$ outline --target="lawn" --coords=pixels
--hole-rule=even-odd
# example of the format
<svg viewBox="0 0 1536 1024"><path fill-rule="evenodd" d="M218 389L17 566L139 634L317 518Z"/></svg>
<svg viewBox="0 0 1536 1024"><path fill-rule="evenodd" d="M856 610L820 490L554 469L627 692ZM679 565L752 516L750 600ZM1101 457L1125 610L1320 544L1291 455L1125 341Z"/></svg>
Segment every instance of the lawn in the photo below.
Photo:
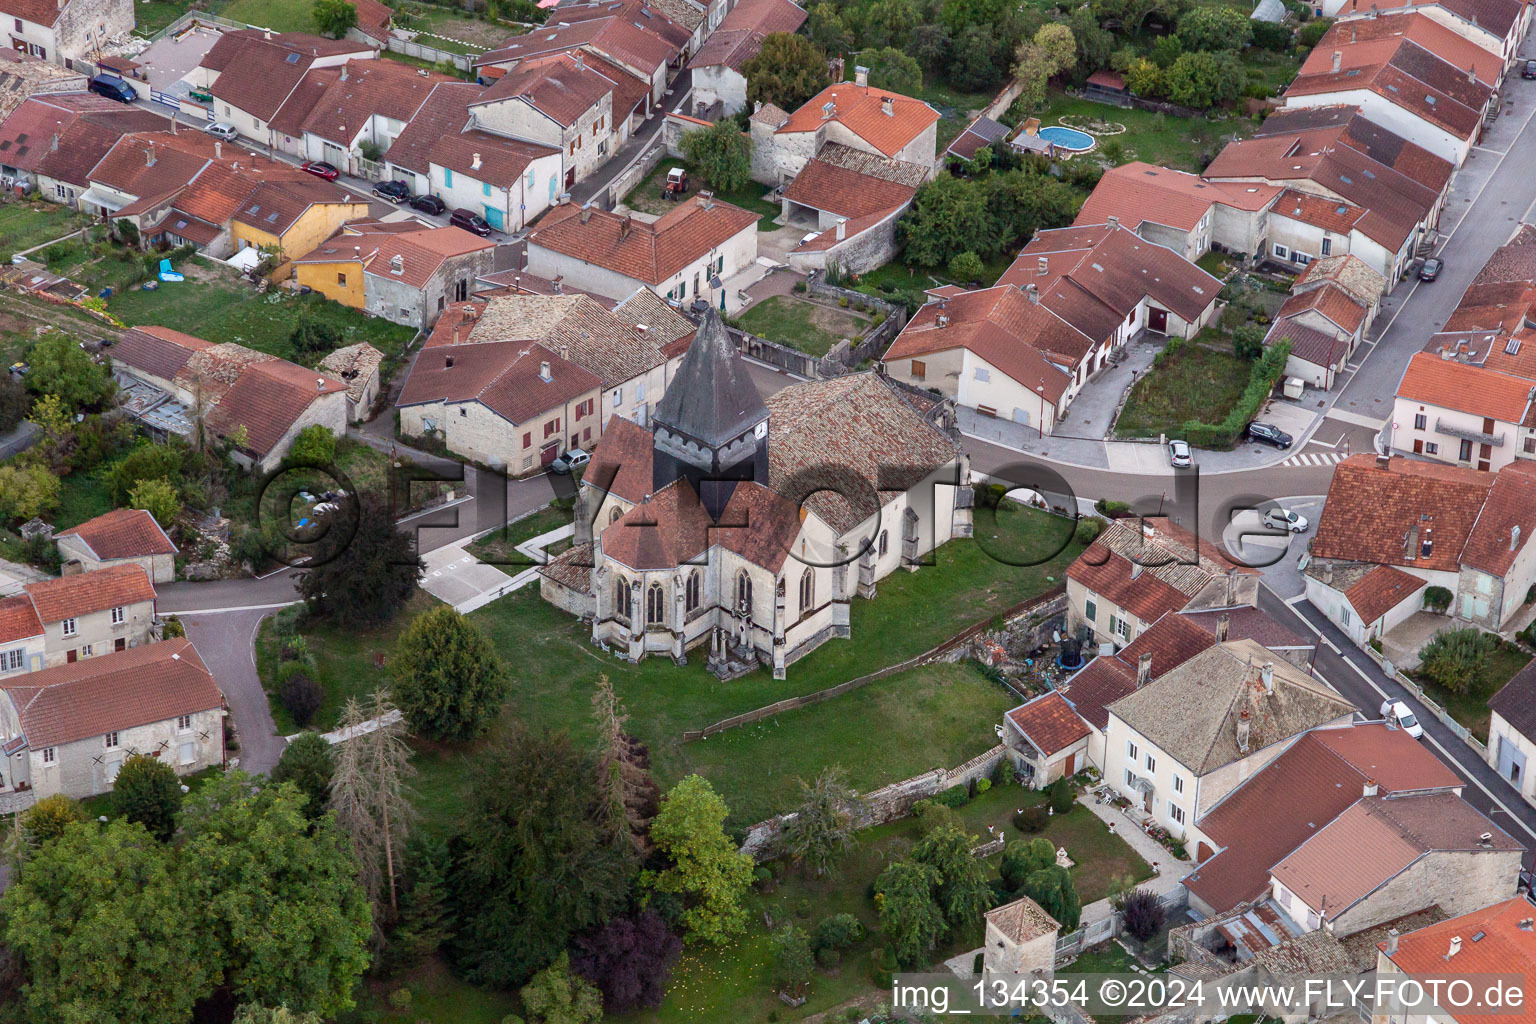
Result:
<svg viewBox="0 0 1536 1024"><path fill-rule="evenodd" d="M690 165L674 160L664 160L644 179L623 198L622 204L635 211L660 216L675 208L677 203L661 198L661 191L669 169L681 166L688 168L690 182L689 199L693 198L701 188L707 190L711 187ZM782 213L779 204L764 199L770 190L755 182L749 181L741 189L731 192L713 189L714 198L762 215L757 225L759 231L772 231L779 227L772 221Z"/></svg>
<svg viewBox="0 0 1536 1024"><path fill-rule="evenodd" d="M1514 644L1501 641L1498 648L1489 658L1483 685L1469 689L1464 693L1454 693L1414 672L1412 677L1423 689L1429 698L1442 706L1458 722L1484 743L1488 743L1491 712L1487 701L1532 659Z"/></svg>
<svg viewBox="0 0 1536 1024"><path fill-rule="evenodd" d="M1125 126L1126 132L1099 137L1101 147L1110 140L1118 140L1126 160L1139 160L1172 168L1199 172L1219 148L1227 136L1251 134L1252 120L1238 118L1222 121L1200 118L1182 118L1134 109L1123 109L1074 98L1053 90L1047 107L1040 115L1041 124L1045 126L1060 123L1065 116L1069 125L1077 118L1118 123Z"/></svg>
<svg viewBox="0 0 1536 1024"><path fill-rule="evenodd" d="M974 118L976 112L986 107L994 97L992 93L969 93L960 91L944 84L935 83L925 85L918 97L933 106L941 115L936 130L936 150L941 154Z"/></svg>
<svg viewBox="0 0 1536 1024"><path fill-rule="evenodd" d="M168 327L210 340L236 342L284 359L294 356L289 338L304 312L337 328L345 344L367 340L391 357L397 357L416 333L414 329L364 314L315 294L300 296L278 288L261 295L230 268L196 257L177 269L187 273L187 281L163 284L153 292L134 288L117 293L108 303L109 312L130 324L150 324Z"/></svg>
<svg viewBox="0 0 1536 1024"><path fill-rule="evenodd" d="M755 304L737 317L737 322L742 329L766 339L786 345L813 356L825 356L840 339L856 340L871 324L868 318L840 309L786 295L775 295Z"/></svg>
<svg viewBox="0 0 1536 1024"><path fill-rule="evenodd" d="M191 6L189 0L139 0L134 5L135 24L134 33L144 37L150 37L176 20L189 10Z"/></svg>
<svg viewBox="0 0 1536 1024"><path fill-rule="evenodd" d="M1249 380L1251 364L1230 353L1211 349L1192 341L1183 344L1137 382L1115 424L1115 434L1120 437L1154 437L1160 434L1176 436L1191 418L1210 423L1220 422L1239 399ZM1212 328L1198 336L1200 341L1219 337Z"/></svg>
<svg viewBox="0 0 1536 1024"><path fill-rule="evenodd" d="M49 202L14 201L0 204L0 238L4 239L4 252L8 254L24 250L65 235L90 223L90 219L67 207Z"/></svg>
<svg viewBox="0 0 1536 1024"><path fill-rule="evenodd" d="M217 12L220 16L279 32L299 32L316 33L317 29L312 16L313 0L231 0L226 4L219 6Z"/></svg>
<svg viewBox="0 0 1536 1024"><path fill-rule="evenodd" d="M516 546L540 535L571 524L573 503L565 499L557 499L549 505L477 540L468 546L467 550L478 559L492 565L522 568L532 564L526 556L516 550ZM557 554L569 547L570 541L560 541L550 547L551 554Z"/></svg>
<svg viewBox="0 0 1536 1024"><path fill-rule="evenodd" d="M443 7L423 5L421 16L412 20L409 26L411 30L427 34L418 39L420 43L440 49L477 55L500 46L509 38L525 32L523 28L467 18Z"/></svg>

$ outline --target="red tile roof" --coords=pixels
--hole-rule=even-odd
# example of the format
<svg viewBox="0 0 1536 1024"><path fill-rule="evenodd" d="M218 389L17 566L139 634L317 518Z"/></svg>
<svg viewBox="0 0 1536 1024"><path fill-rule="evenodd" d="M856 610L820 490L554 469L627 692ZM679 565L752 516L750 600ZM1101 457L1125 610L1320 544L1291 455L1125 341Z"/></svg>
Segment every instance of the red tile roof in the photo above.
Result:
<svg viewBox="0 0 1536 1024"><path fill-rule="evenodd" d="M1278 187L1264 184L1254 185L1204 181L1197 175L1136 161L1107 170L1074 220L1075 225L1104 224L1110 216L1116 216L1123 226L1136 231L1145 220L1187 232L1194 230L1216 202L1251 212L1262 209L1281 192Z"/></svg>
<svg viewBox="0 0 1536 1024"><path fill-rule="evenodd" d="M51 623L116 607L155 600L155 590L146 571L136 564L125 564L27 584L23 589L31 600L42 623Z"/></svg>
<svg viewBox="0 0 1536 1024"><path fill-rule="evenodd" d="M1477 133L1492 90L1488 86L1466 80L1465 73L1411 41L1400 39L1395 47L1381 41L1355 45L1362 50L1358 67L1341 63L1339 71L1331 70L1332 52L1354 48L1335 46L1326 59L1329 63L1309 72L1305 67L1286 89L1287 96L1305 96L1365 89L1465 141Z"/></svg>
<svg viewBox="0 0 1536 1024"><path fill-rule="evenodd" d="M1527 898L1513 897L1500 903L1408 933L1399 938L1397 951L1387 958L1403 972L1420 980L1461 978L1473 974L1518 974L1528 979L1536 976L1536 928L1532 927L1533 907ZM1517 1012L1490 1013L1479 1007L1460 1014L1450 1013L1445 1015L1466 1024L1526 1024L1532 1016L1528 1008ZM1453 939L1461 939L1456 956L1446 960Z"/></svg>
<svg viewBox="0 0 1536 1024"><path fill-rule="evenodd" d="M436 85L458 80L436 72L420 73L419 69L391 60L376 59L361 61L350 61L317 101L303 122L303 130L348 147L372 116L382 116L405 122L411 119Z"/></svg>
<svg viewBox="0 0 1536 1024"><path fill-rule="evenodd" d="M1291 317L1313 309L1347 334L1354 334L1363 326L1368 309L1342 289L1330 283L1288 297L1279 310L1276 317Z"/></svg>
<svg viewBox="0 0 1536 1024"><path fill-rule="evenodd" d="M1129 560L1095 542L1068 566L1067 576L1101 597L1131 612L1143 623L1153 622L1165 614L1176 612L1188 603L1189 597L1170 584L1159 579L1151 572L1141 571Z"/></svg>
<svg viewBox="0 0 1536 1024"><path fill-rule="evenodd" d="M357 29L382 44L389 39L389 30L393 13L392 9L377 0L350 0L357 12Z"/></svg>
<svg viewBox="0 0 1536 1024"><path fill-rule="evenodd" d="M44 627L38 616L30 597L24 594L18 594L0 599L0 643L7 644L44 635Z"/></svg>
<svg viewBox="0 0 1536 1024"><path fill-rule="evenodd" d="M1500 577L1508 573L1523 547L1536 533L1536 465L1525 459L1517 459L1497 474L1480 513L1461 554L1462 563Z"/></svg>
<svg viewBox="0 0 1536 1024"><path fill-rule="evenodd" d="M1367 573L1346 591L1344 595L1364 623L1374 623L1389 611L1411 597L1427 585L1424 580L1391 566L1378 565Z"/></svg>
<svg viewBox="0 0 1536 1024"><path fill-rule="evenodd" d="M1507 37L1517 20L1524 5L1522 0L1435 0L1434 6L1441 7L1462 21L1481 28L1496 36ZM1424 0L1346 0L1337 13L1341 16L1356 16L1370 14L1373 8L1388 11L1419 6ZM1403 16L1394 12L1393 17Z"/></svg>
<svg viewBox="0 0 1536 1024"><path fill-rule="evenodd" d="M151 555L175 554L178 550L149 512L137 509L116 509L59 532L55 536L77 536L99 560L116 560Z"/></svg>
<svg viewBox="0 0 1536 1024"><path fill-rule="evenodd" d="M1342 51L1341 66L1350 67L1369 62L1355 56L1354 51L1363 49L1365 44L1382 40L1392 50L1405 38L1461 70L1472 70L1481 82L1491 85L1501 77L1505 69L1502 57L1419 11L1398 13L1391 17L1354 19L1346 22L1336 22L1314 47L1301 69L1305 72L1321 71L1331 66L1332 54L1336 49Z"/></svg>
<svg viewBox="0 0 1536 1024"><path fill-rule="evenodd" d="M777 134L819 132L826 121L834 120L886 156L894 156L938 121L940 114L925 102L881 89L843 81L829 86L795 111L777 130ZM886 99L891 103L891 114L884 113Z"/></svg>
<svg viewBox="0 0 1536 1024"><path fill-rule="evenodd" d="M53 27L66 5L55 0L0 0L0 14L45 26Z"/></svg>
<svg viewBox="0 0 1536 1024"><path fill-rule="evenodd" d="M1284 339L1291 343L1291 355L1301 360L1320 366L1339 368L1348 350L1347 342L1339 340L1336 331L1321 331L1290 317L1282 317L1275 320L1265 338L1265 348Z"/></svg>
<svg viewBox="0 0 1536 1024"><path fill-rule="evenodd" d="M1273 208L1274 213L1317 227L1340 234L1347 234L1364 215L1364 210L1341 201L1313 195L1286 188Z"/></svg>
<svg viewBox="0 0 1536 1024"><path fill-rule="evenodd" d="M540 345L514 341L425 348L419 354L396 404L401 407L432 402L458 403L477 401L515 425L521 424L601 387L601 378ZM541 375L541 364L548 362L551 371L547 380Z"/></svg>
<svg viewBox="0 0 1536 1024"><path fill-rule="evenodd" d="M807 18L807 11L789 0L740 0L705 41L688 65L690 69L715 66L726 66L739 72L745 63L759 52L764 36L774 33L795 33Z"/></svg>
<svg viewBox="0 0 1536 1024"><path fill-rule="evenodd" d="M476 67L512 63L532 57L587 48L648 76L653 75L681 52L691 33L655 9L633 0L628 3L596 6L584 12L560 11L561 20L509 40L497 49L482 54L473 61Z"/></svg>
<svg viewBox="0 0 1536 1024"><path fill-rule="evenodd" d="M434 149L440 142L463 131L471 121L468 107L484 93L484 87L474 83L455 82L437 84L392 144L387 155L388 162L424 175L428 173Z"/></svg>
<svg viewBox="0 0 1536 1024"><path fill-rule="evenodd" d="M1058 691L1053 691L1008 712L1008 717L1020 730L1045 756L1049 757L1090 736L1090 729Z"/></svg>
<svg viewBox="0 0 1536 1024"><path fill-rule="evenodd" d="M653 488L653 435L645 428L629 420L615 416L605 424L600 441L582 477L582 485L595 487L598 491L610 492L630 503L638 503ZM598 503L593 502L591 507L595 510Z"/></svg>
<svg viewBox="0 0 1536 1024"><path fill-rule="evenodd" d="M1417 571L1459 569L1461 551L1472 531L1494 479L1494 474L1465 467L1393 457L1386 469L1377 467L1375 455L1355 455L1337 464L1312 547L1312 556L1411 567ZM1425 540L1432 541L1430 553L1424 551Z"/></svg>
<svg viewBox="0 0 1536 1024"><path fill-rule="evenodd" d="M1099 655L1069 680L1061 692L1082 718L1101 731L1107 727L1109 705L1136 690L1136 670L1113 655Z"/></svg>
<svg viewBox="0 0 1536 1024"><path fill-rule="evenodd" d="M1532 381L1453 359L1443 359L1432 353L1418 352L1411 357L1398 388L1398 397L1427 405L1453 409L1517 425L1524 420L1531 403Z"/></svg>
<svg viewBox="0 0 1536 1024"><path fill-rule="evenodd" d="M1382 793L1452 786L1446 768L1423 746L1401 731L1378 725L1313 730L1300 738L1286 751L1217 804L1198 821L1199 828L1222 849L1183 881L1191 893L1220 913L1266 892L1271 868L1361 797L1367 776L1359 762L1380 760L1392 766L1391 778L1375 777ZM1352 753L1354 764L1333 749L1341 744ZM1368 730L1369 736L1347 737L1335 734ZM1264 821L1264 828L1254 828L1255 821Z"/></svg>
<svg viewBox="0 0 1536 1024"><path fill-rule="evenodd" d="M742 231L753 230L761 216L717 200L708 201L702 196L681 204L652 223L645 223L601 209L564 204L548 212L527 238L530 243L588 262L649 285L658 285Z"/></svg>
<svg viewBox="0 0 1536 1024"><path fill-rule="evenodd" d="M613 123L618 126L638 108L649 109L646 105L652 91L648 81L639 77L617 64L596 53L585 52L584 61L587 67L601 76L611 84L613 93L612 106ZM558 57L536 58L531 63L560 59Z"/></svg>
<svg viewBox="0 0 1536 1024"><path fill-rule="evenodd" d="M1356 725L1351 728L1318 730L1310 734L1312 740L1324 746L1367 779L1375 779L1383 792L1393 793L1421 789L1437 789L1458 790L1464 781L1445 763L1432 755L1403 756L1407 746L1400 731L1379 723Z"/></svg>
<svg viewBox="0 0 1536 1024"><path fill-rule="evenodd" d="M515 99L519 99L568 129L613 93L613 83L597 72L586 67L584 58L579 52L574 55L563 53L535 61L526 61L493 83L473 104L480 105Z"/></svg>
<svg viewBox="0 0 1536 1024"><path fill-rule="evenodd" d="M1151 654L1150 670L1152 679L1172 670L1216 643L1214 633L1193 619L1181 614L1165 614L1115 655L1127 665L1138 670L1142 656ZM1244 637L1229 632L1229 641Z"/></svg>
<svg viewBox="0 0 1536 1024"><path fill-rule="evenodd" d="M911 201L916 189L906 184L886 180L834 165L818 158L809 161L785 190L784 197L800 205L850 218L856 218L890 211Z"/></svg>
<svg viewBox="0 0 1536 1024"><path fill-rule="evenodd" d="M441 227L354 222L349 224L311 251L296 259L294 263L361 263L366 272L420 288L425 287L437 271L450 259L493 248L494 242L453 226ZM400 261L401 272L397 274L392 270L396 256Z"/></svg>
<svg viewBox="0 0 1536 1024"><path fill-rule="evenodd" d="M192 644L184 638L175 638L0 680L0 685L16 707L23 734L33 751L79 740L221 708L224 697Z"/></svg>
<svg viewBox="0 0 1536 1024"><path fill-rule="evenodd" d="M226 65L209 89L213 96L263 121L270 121L293 92L316 59L313 55L258 38L242 38L240 46L229 57Z"/></svg>

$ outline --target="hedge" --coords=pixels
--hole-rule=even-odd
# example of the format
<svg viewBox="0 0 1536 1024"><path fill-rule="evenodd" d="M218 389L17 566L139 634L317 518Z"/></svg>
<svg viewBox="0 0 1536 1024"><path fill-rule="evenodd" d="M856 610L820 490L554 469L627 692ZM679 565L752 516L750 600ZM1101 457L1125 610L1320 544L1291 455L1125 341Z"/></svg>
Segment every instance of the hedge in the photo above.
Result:
<svg viewBox="0 0 1536 1024"><path fill-rule="evenodd" d="M1221 422L1213 424L1195 420L1187 421L1182 427L1182 439L1194 446L1209 448L1231 448L1269 397L1276 382L1283 373L1291 347L1289 339L1282 339L1253 363L1248 384L1239 399ZM1171 342L1165 352L1174 348Z"/></svg>

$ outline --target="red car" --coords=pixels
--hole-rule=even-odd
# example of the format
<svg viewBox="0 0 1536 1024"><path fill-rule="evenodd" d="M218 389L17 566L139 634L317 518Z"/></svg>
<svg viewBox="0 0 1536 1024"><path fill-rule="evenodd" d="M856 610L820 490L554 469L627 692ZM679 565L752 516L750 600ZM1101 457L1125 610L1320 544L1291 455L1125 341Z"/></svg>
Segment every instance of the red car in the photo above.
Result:
<svg viewBox="0 0 1536 1024"><path fill-rule="evenodd" d="M328 181L335 181L339 176L339 170L328 163L321 161L306 161L301 166L302 170Z"/></svg>

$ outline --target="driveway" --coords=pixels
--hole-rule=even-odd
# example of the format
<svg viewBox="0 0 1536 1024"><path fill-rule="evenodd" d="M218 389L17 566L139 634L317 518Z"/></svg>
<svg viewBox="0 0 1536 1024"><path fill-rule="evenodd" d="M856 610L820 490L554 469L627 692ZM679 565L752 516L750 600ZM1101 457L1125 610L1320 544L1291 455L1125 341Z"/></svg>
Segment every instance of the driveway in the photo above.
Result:
<svg viewBox="0 0 1536 1024"><path fill-rule="evenodd" d="M287 743L276 732L266 694L261 685L254 659L254 642L258 626L270 610L241 610L185 616L183 620L189 638L220 685L234 723L241 749L233 755L239 758L241 768L253 774L266 774L274 767Z"/></svg>

